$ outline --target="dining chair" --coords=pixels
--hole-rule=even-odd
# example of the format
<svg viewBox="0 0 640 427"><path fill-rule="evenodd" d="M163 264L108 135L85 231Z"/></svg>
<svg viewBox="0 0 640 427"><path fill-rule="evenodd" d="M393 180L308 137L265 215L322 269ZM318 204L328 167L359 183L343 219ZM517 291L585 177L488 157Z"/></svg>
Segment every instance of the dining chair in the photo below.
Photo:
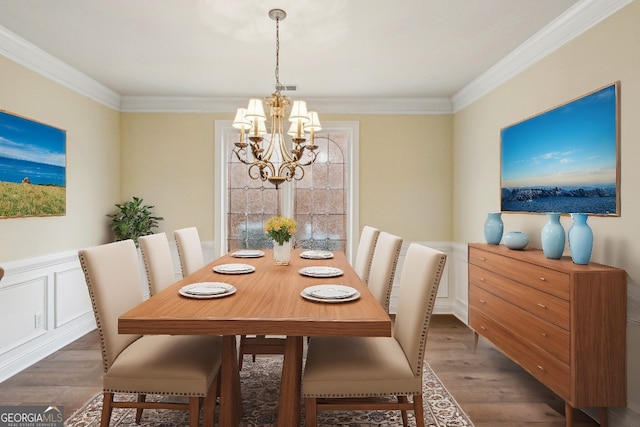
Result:
<svg viewBox="0 0 640 427"><path fill-rule="evenodd" d="M171 254L171 250L165 232L138 237L138 241L147 275L150 295L154 295L177 281L173 265L173 258Z"/></svg>
<svg viewBox="0 0 640 427"><path fill-rule="evenodd" d="M383 308L388 312L389 308L391 295L396 269L403 241L401 237L382 231L379 234L372 259L368 282L367 286Z"/></svg>
<svg viewBox="0 0 640 427"><path fill-rule="evenodd" d="M426 340L437 291L446 262L446 255L439 251L413 242L408 248L401 274L398 310L391 337L314 337L309 344L302 381L302 393L305 403L306 427L316 427L318 411L350 409L369 410L401 410L404 427L408 424L407 410L413 410L417 427L424 427L424 417L422 391L422 378Z"/></svg>
<svg viewBox="0 0 640 427"><path fill-rule="evenodd" d="M364 226L362 230L353 265L354 269L361 279L366 283L368 283L369 274L373 255L379 234L380 230L371 226Z"/></svg>
<svg viewBox="0 0 640 427"><path fill-rule="evenodd" d="M195 227L189 227L180 229L174 231L174 237L176 242L183 278L204 266L204 261L201 243L197 228Z"/></svg>
<svg viewBox="0 0 640 427"><path fill-rule="evenodd" d="M118 334L118 317L144 300L139 286L141 278L136 248L132 240L125 240L80 250L78 254L88 288L100 338L103 363L103 404L100 427L108 427L113 408L136 408L136 423L140 421L143 409L150 408L189 410L189 427L196 427L199 423L199 414L202 400L204 426L213 426L221 360L222 338L215 336L187 336L165 335L151 336L123 334ZM170 402L146 402L146 394L188 396L188 403ZM134 401L114 401L115 393L135 394L139 397Z"/></svg>

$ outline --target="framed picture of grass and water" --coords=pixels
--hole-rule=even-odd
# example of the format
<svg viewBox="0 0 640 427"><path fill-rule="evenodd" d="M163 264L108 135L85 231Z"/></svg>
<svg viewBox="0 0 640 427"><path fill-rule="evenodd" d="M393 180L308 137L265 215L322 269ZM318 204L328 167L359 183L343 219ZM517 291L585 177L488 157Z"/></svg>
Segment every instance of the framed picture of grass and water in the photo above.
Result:
<svg viewBox="0 0 640 427"><path fill-rule="evenodd" d="M535 116L501 129L501 211L506 212L542 212L581 213L608 216L620 216L620 82L616 82Z"/></svg>
<svg viewBox="0 0 640 427"><path fill-rule="evenodd" d="M39 216L61 216L66 214L66 131L4 111L0 111L0 218Z"/></svg>

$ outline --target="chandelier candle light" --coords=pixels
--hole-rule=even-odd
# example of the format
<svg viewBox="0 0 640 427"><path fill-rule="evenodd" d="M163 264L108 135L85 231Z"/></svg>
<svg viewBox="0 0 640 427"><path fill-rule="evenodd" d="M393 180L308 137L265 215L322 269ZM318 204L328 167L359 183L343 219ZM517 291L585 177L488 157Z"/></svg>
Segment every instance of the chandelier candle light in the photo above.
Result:
<svg viewBox="0 0 640 427"><path fill-rule="evenodd" d="M267 180L275 185L276 190L283 181L299 180L304 177L304 167L314 163L317 156L314 134L322 128L316 111L307 111L306 101L294 101L289 118L290 127L287 133L292 138L289 146L293 148L289 151L285 138L283 122L287 107L291 104L291 100L280 93L283 87L279 80L279 22L285 19L286 11L279 9L271 9L268 16L276 22L276 62L275 75L276 79L275 92L263 99L269 110L271 121L270 139L264 148L264 134L268 133L265 124L266 118L262 99L251 99L247 108L238 108L232 126L240 130L240 139L233 150L239 161L249 166L248 174L253 179ZM309 133L309 141L305 138L305 133ZM306 150L306 159L302 158ZM252 158L249 161L249 151Z"/></svg>

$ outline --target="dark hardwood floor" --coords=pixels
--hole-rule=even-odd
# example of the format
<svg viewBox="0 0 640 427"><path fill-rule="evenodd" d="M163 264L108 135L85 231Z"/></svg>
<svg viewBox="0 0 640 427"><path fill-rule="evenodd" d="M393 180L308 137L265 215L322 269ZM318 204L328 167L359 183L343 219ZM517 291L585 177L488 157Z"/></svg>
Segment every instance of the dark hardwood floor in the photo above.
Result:
<svg viewBox="0 0 640 427"><path fill-rule="evenodd" d="M426 358L439 377L477 427L565 427L564 402L503 355L485 340L480 339L477 352L473 352L473 332L455 317L446 315L437 315L433 318L427 345ZM0 405L64 405L65 417L70 416L95 394L101 391L101 358L98 331L94 331L0 384ZM578 410L575 415L575 427L597 426L598 424Z"/></svg>
<svg viewBox="0 0 640 427"><path fill-rule="evenodd" d="M536 380L485 340L480 337L477 351L474 355L474 334L468 327L453 316L438 315L433 317L427 342L426 359L443 383L470 418L476 427L565 427L564 401ZM574 413L574 427L598 426L599 424L579 410Z"/></svg>

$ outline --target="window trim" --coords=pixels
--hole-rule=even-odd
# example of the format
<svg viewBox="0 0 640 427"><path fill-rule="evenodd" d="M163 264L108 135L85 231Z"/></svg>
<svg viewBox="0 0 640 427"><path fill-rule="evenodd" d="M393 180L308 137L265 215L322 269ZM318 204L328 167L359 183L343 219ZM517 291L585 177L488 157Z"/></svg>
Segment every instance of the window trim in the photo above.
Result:
<svg viewBox="0 0 640 427"><path fill-rule="evenodd" d="M216 258L226 253L228 200L225 196L228 183L228 170L226 160L229 154L226 142L226 135L239 132L232 127L232 120L215 120L214 174L214 248L214 254ZM323 123L323 133L346 133L350 135L349 154L350 164L348 170L348 208L349 206L347 229L347 258L352 261L357 245L357 239L359 232L359 121L330 121ZM282 190L290 189L282 195L287 198L286 193L291 194L290 185Z"/></svg>

